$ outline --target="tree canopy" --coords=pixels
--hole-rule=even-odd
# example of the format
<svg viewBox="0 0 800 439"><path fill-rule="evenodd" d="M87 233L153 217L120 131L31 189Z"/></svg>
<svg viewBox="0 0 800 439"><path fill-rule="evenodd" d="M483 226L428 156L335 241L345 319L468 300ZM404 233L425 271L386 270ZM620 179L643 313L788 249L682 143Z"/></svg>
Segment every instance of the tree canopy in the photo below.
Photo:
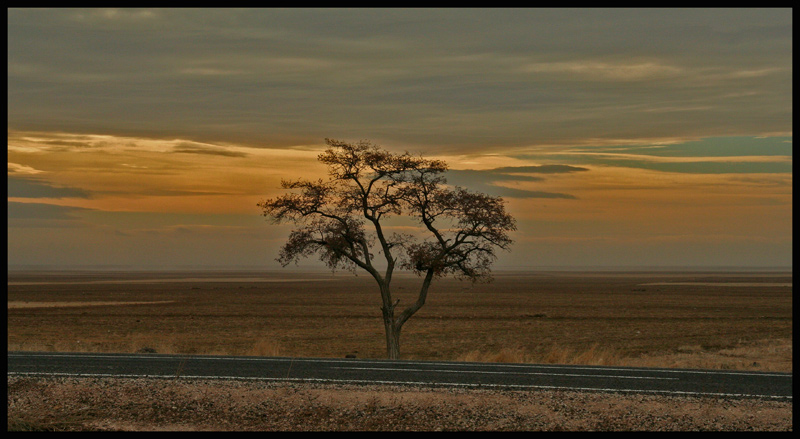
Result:
<svg viewBox="0 0 800 439"><path fill-rule="evenodd" d="M496 259L496 249L508 249L512 243L509 233L516 230L515 221L505 210L503 199L447 185L445 175L448 166L443 161L426 159L406 153L394 154L366 141L351 143L326 138L328 148L317 158L328 167L329 179L313 181L302 179L282 182L282 187L290 192L257 204L263 211L263 215L277 223L289 222L296 226L279 253L278 261L284 266L315 254L331 269L364 269L374 277L380 287L383 300L384 320L391 323L398 335L403 323L423 305L431 282L434 278L449 275L474 281L491 281L491 265ZM391 276L397 268L407 269L425 277L417 301L395 318L390 288ZM386 220L394 216L412 217L418 227L418 233L387 233ZM385 268L375 263L379 253Z"/></svg>

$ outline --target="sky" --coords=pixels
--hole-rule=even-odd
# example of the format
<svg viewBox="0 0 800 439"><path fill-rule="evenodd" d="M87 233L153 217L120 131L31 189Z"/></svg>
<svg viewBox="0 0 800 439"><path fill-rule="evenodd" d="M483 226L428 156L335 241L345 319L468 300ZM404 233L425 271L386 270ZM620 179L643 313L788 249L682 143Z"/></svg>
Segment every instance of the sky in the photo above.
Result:
<svg viewBox="0 0 800 439"><path fill-rule="evenodd" d="M106 267L149 268L207 267L281 269L275 260L292 227L273 224L262 217L257 202L281 195L280 179L326 178L326 170L317 160L328 138L350 141L367 140L396 153L408 152L447 161L449 183L503 198L518 223L511 252L500 252L495 269L607 267L792 267L792 9L383 9L58 9L8 9L8 266L34 268ZM298 267L319 266L313 257Z"/></svg>

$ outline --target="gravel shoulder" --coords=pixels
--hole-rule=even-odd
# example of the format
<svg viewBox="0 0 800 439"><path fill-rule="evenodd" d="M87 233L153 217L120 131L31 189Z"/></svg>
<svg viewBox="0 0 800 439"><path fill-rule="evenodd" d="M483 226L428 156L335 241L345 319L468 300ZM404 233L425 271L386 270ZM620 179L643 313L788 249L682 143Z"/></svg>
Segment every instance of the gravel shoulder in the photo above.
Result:
<svg viewBox="0 0 800 439"><path fill-rule="evenodd" d="M743 399L706 397L681 397L645 394L617 394L565 391L534 391L394 386L373 386L233 380L33 377L8 376L8 430L111 431L433 431L441 430L478 431L792 431L792 401L782 400Z"/></svg>

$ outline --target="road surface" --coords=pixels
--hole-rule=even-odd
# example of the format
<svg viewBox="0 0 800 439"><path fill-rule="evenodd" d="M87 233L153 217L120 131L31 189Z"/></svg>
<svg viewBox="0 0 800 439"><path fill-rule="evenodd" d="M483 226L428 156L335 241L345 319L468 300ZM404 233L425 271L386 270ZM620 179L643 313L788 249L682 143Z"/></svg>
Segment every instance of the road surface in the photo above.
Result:
<svg viewBox="0 0 800 439"><path fill-rule="evenodd" d="M453 386L483 388L535 389L646 393L679 396L700 396L751 397L792 400L792 373L587 366L417 361L404 361L349 359L146 354L8 352L8 375L43 375L62 376L242 379L299 382Z"/></svg>

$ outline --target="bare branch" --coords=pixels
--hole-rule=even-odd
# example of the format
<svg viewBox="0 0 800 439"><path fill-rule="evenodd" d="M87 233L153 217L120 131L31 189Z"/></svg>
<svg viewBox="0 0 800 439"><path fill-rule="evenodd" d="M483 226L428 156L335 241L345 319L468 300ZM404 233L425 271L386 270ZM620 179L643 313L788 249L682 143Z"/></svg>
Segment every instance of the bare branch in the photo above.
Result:
<svg viewBox="0 0 800 439"><path fill-rule="evenodd" d="M496 259L495 249L508 249L512 242L509 234L516 229L514 219L505 211L503 199L446 186L447 165L441 161L412 156L408 153L394 154L366 141L354 143L326 139L328 148L317 158L328 167L329 181L282 181L282 187L293 192L259 203L265 217L277 223L288 222L296 225L282 249L278 259L284 266L315 254L332 269L364 269L376 279L380 288L387 335L387 348L391 356L398 353L397 341L401 326L424 305L431 282L438 277L449 275L474 281L491 280L491 265ZM392 300L390 286L393 271L398 261L400 266L425 277L417 299L394 319L394 310L398 303ZM431 236L417 243L409 234L386 234L382 221L393 215L405 215L415 218ZM378 246L387 263L386 273L381 277L373 265L373 245ZM391 253L399 249L397 258Z"/></svg>

